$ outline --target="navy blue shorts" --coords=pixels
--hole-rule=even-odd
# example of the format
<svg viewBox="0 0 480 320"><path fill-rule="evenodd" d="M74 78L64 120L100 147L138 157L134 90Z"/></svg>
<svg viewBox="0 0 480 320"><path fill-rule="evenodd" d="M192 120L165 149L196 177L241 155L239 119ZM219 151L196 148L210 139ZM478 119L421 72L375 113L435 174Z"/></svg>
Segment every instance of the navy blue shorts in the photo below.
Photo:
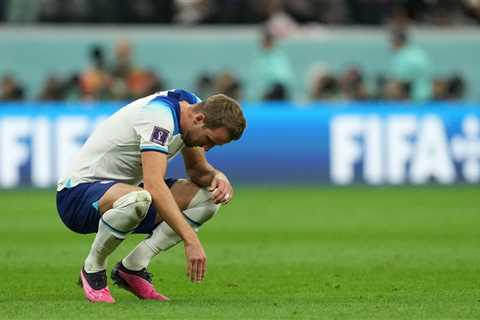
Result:
<svg viewBox="0 0 480 320"><path fill-rule="evenodd" d="M83 234L94 233L98 232L98 226L101 215L98 209L98 201L108 189L118 182L109 180L107 181L101 181L90 183L83 183L71 188L65 188L58 192L56 198L57 210L62 221L69 229L75 232ZM158 224L155 223L156 215L156 209L151 205L145 218L133 232L147 234L152 232ZM178 180L176 179L170 179L164 179L169 188ZM139 187L143 187L142 183Z"/></svg>

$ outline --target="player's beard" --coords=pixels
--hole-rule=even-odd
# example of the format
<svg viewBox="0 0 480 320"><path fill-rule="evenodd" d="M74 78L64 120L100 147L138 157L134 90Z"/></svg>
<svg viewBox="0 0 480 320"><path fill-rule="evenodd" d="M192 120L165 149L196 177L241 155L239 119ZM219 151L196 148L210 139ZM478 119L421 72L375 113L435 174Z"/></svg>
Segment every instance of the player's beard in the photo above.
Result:
<svg viewBox="0 0 480 320"><path fill-rule="evenodd" d="M191 135L187 133L189 132L183 132L181 136L183 143L184 141L185 146L190 147L194 147L197 145L194 145L193 140L192 142Z"/></svg>

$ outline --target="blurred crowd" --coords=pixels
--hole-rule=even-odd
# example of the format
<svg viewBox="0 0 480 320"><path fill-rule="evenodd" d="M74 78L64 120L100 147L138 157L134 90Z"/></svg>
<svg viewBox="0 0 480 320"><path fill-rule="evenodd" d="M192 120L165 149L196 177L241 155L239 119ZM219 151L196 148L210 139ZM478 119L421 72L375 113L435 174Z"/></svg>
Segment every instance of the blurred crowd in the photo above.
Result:
<svg viewBox="0 0 480 320"><path fill-rule="evenodd" d="M307 71L307 92L302 92L302 98L306 95L308 101L413 101L418 102L463 100L468 86L461 73L456 73L439 76L434 74L435 69L428 54L409 40L409 36L404 28L392 29L390 38L392 50L390 65L385 67L382 74L365 74L359 66L352 65L342 70L330 70L325 64L317 63L310 66ZM86 69L64 77L53 74L47 75L40 91L34 99L40 101L69 101L132 100L171 87L158 71L135 64L132 57L132 48L128 40L120 40L115 46L113 55L107 54L102 46L95 45L89 49L89 65ZM194 91L203 98L215 93L223 93L240 100L248 99L256 101L284 101L298 98L294 86L299 80L294 74L291 62L287 54L277 43L283 39L275 35L269 27L265 26L262 30L260 44L255 60L251 62L248 75L241 77L229 71L222 71L215 73L203 72L194 76ZM0 101L19 101L27 99L26 88L11 74L0 75ZM114 56L113 61L107 61L106 56Z"/></svg>
<svg viewBox="0 0 480 320"><path fill-rule="evenodd" d="M115 58L113 62L107 61L105 49L99 45L95 45L90 49L89 56L90 65L86 70L75 72L68 76L63 78L59 75L51 74L46 77L41 90L35 100L44 101L78 100L85 101L110 100L131 100L164 89L163 81L155 70L138 66L133 63L131 46L127 40L120 40L115 48ZM7 101L26 99L26 90L15 78L11 73L1 76L0 83L0 100Z"/></svg>
<svg viewBox="0 0 480 320"><path fill-rule="evenodd" d="M221 92L241 100L245 98L267 101L280 101L295 98L293 84L299 80L295 79L290 59L277 43L308 23L371 25L385 24L392 29L391 44L394 52L390 63L382 74L365 74L359 66L351 66L341 70L330 70L320 63L308 69L308 100L360 100L426 101L437 100L456 100L464 98L467 85L461 73L435 76L431 60L427 53L410 42L405 29L409 24L451 25L480 23L480 0L241 0L35 0L0 0L0 22L15 24L43 22L52 23L171 23L192 25L203 24L240 24L261 23L264 27L257 57L252 63L248 78L228 71L197 74L194 89L202 97ZM93 46L89 52L89 68L67 75L48 74L39 93L33 98L40 101L89 100L131 100L171 86L157 70L135 64L132 58L132 48L128 41L123 40L116 44L113 61L107 61L105 48L100 45ZM0 101L32 99L32 93L12 74L0 74Z"/></svg>
<svg viewBox="0 0 480 320"><path fill-rule="evenodd" d="M419 47L411 43L405 30L399 29L393 31L390 39L393 52L390 64L384 74L379 74L368 84L360 67L352 66L337 76L321 66L313 70L311 93L311 99L316 100L345 100L349 101L356 100L413 101L419 102L432 101L444 101L461 100L465 97L466 82L460 72L444 76L435 76L433 65L429 55Z"/></svg>
<svg viewBox="0 0 480 320"><path fill-rule="evenodd" d="M0 0L0 20L9 23L34 23L38 22L57 23L167 23L190 24L249 24L270 21L288 21L294 24L316 23L327 24L359 24L376 25L385 23L390 19L408 19L417 23L445 25L466 24L480 24L480 1L476 0L297 0L293 1L281 0L114 0Z"/></svg>

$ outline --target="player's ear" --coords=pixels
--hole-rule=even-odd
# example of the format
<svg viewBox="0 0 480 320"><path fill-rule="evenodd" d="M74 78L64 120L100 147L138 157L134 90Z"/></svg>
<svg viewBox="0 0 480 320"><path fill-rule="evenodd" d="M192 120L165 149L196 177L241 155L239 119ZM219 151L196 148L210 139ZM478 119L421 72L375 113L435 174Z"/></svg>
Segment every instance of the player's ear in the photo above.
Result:
<svg viewBox="0 0 480 320"><path fill-rule="evenodd" d="M203 124L203 123L205 119L205 115L203 113L199 112L198 112L194 114L194 123L197 124Z"/></svg>

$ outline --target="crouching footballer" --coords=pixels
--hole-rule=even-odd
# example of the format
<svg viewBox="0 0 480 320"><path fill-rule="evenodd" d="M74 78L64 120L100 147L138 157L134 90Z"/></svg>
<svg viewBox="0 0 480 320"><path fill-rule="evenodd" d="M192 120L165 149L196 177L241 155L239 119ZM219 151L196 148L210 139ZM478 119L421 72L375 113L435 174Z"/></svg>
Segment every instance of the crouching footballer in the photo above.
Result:
<svg viewBox="0 0 480 320"><path fill-rule="evenodd" d="M150 274L147 270L152 258L183 240L189 279L194 282L202 281L206 272L207 262L203 247L196 233L201 225L213 217L221 205L229 202L233 196L233 189L227 177L208 163L204 153L213 147L240 139L247 124L238 102L222 94L214 95L203 101L193 94L184 90L177 89L156 93L133 102L122 108L98 126L80 150L67 173L58 182L56 202L59 215L64 224L73 231L82 234L97 233L83 265L79 269L79 280L86 298L92 302L115 303L108 286L106 266L108 257L131 232L149 234L129 254L116 264L111 273L111 281L142 299L164 301L169 299L154 288ZM168 161L181 151L189 179L165 179Z"/></svg>

